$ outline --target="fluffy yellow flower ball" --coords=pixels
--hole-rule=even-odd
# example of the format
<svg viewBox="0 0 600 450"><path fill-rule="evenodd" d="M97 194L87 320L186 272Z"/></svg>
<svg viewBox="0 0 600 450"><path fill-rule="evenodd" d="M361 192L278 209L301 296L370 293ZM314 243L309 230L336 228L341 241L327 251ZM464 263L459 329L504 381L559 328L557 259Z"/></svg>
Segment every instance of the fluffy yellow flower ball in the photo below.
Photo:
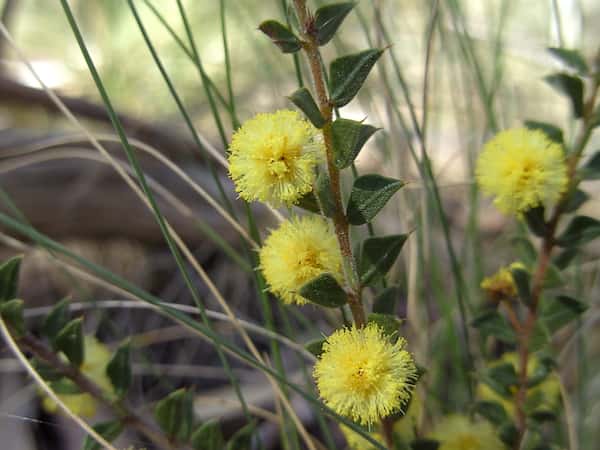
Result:
<svg viewBox="0 0 600 450"><path fill-rule="evenodd" d="M537 409L556 411L560 403L560 382L555 374L551 373L546 379L539 384L527 390L527 403L531 405L535 404ZM485 383L480 382L477 386L477 397L482 400L499 402L508 414L513 417L516 416L514 400L505 398L498 393ZM518 371L518 355L513 352L504 353L501 358L488 364L488 367L493 367L500 364L509 363L513 365L516 371ZM534 357L529 357L527 370L530 375L536 371L540 364L539 360Z"/></svg>
<svg viewBox="0 0 600 450"><path fill-rule="evenodd" d="M494 203L501 211L520 215L531 208L556 202L567 187L567 170L562 146L552 141L541 131L519 128L502 131L486 143L477 163L476 178L485 193L495 195Z"/></svg>
<svg viewBox="0 0 600 450"><path fill-rule="evenodd" d="M290 304L295 303L300 305L308 302L296 292L309 281L325 272L329 272L339 281L343 281L342 262L341 255L336 237L332 227L326 219L316 216L309 216L300 218L293 218L280 224L280 226L269 235L259 253L260 266L270 291L281 298L284 303Z"/></svg>
<svg viewBox="0 0 600 450"><path fill-rule="evenodd" d="M506 450L506 447L499 438L497 433L488 422L471 422L468 417L457 415L453 415L445 418L436 425L431 437L440 442L439 450Z"/></svg>
<svg viewBox="0 0 600 450"><path fill-rule="evenodd" d="M105 372L108 363L112 355L109 349L104 345L91 336L84 336L84 360L80 368L83 374L90 378L95 383L105 392L111 394L113 393L113 388L108 377ZM97 402L89 393L76 393L74 394L58 394L58 396L65 405L74 413L79 416L90 418L96 415ZM54 413L58 410L58 405L49 397L45 396L42 401L42 405L47 412Z"/></svg>
<svg viewBox="0 0 600 450"><path fill-rule="evenodd" d="M502 267L494 274L483 279L480 286L493 300L498 301L515 298L517 295L517 288L511 272L514 269L521 269L525 270L525 266L520 262L514 262L508 266Z"/></svg>
<svg viewBox="0 0 600 450"><path fill-rule="evenodd" d="M257 115L243 124L233 136L229 151L230 175L235 183L237 191L242 198L248 201L258 200L277 206L284 204L291 205L311 190L316 177L315 168L324 158L324 148L319 131L298 113L290 110L281 110L274 113Z"/></svg>
<svg viewBox="0 0 600 450"><path fill-rule="evenodd" d="M381 418L386 417L395 412L409 399L417 378L417 370L412 357L405 349L406 341L400 337L395 343L383 334L383 330L376 324L370 323L362 328L346 328L335 331L324 343L322 353L314 368L314 375L320 395L325 403L339 414L350 418L357 423L370 426Z"/></svg>

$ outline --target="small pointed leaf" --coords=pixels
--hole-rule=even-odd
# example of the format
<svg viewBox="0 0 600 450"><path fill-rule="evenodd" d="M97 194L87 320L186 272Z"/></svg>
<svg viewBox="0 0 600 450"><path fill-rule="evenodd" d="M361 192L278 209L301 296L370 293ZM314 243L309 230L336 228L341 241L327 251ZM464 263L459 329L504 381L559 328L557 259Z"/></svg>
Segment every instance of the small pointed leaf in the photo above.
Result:
<svg viewBox="0 0 600 450"><path fill-rule="evenodd" d="M365 239L361 247L360 256L358 267L361 283L366 286L373 283L384 276L390 269L396 260L402 248L408 237L408 234L400 234L398 235L391 235L379 237L372 237Z"/></svg>
<svg viewBox="0 0 600 450"><path fill-rule="evenodd" d="M338 119L332 123L332 136L334 152L334 163L340 170L350 166L354 161L367 140L378 130L378 128L355 121L347 119Z"/></svg>
<svg viewBox="0 0 600 450"><path fill-rule="evenodd" d="M271 39L274 44L278 46L283 53L293 53L298 51L302 48L301 41L284 25L274 20L268 20L260 23L259 29Z"/></svg>
<svg viewBox="0 0 600 450"><path fill-rule="evenodd" d="M92 427L96 432L109 442L113 441L120 435L123 430L124 426L122 421L118 420L114 420L96 424ZM102 446L94 439L88 435L85 439L83 445L83 450L101 450Z"/></svg>
<svg viewBox="0 0 600 450"><path fill-rule="evenodd" d="M21 256L15 256L4 262L0 267L0 302L15 299L17 295L18 281L21 262L23 257Z"/></svg>
<svg viewBox="0 0 600 450"><path fill-rule="evenodd" d="M246 425L240 429L232 436L227 445L226 450L250 450L251 446L252 436L255 430L256 426L256 422L251 422Z"/></svg>
<svg viewBox="0 0 600 450"><path fill-rule="evenodd" d="M335 210L335 204L329 176L326 170L321 170L317 177L314 190L320 207L320 211L327 217L333 217Z"/></svg>
<svg viewBox="0 0 600 450"><path fill-rule="evenodd" d="M346 17L351 11L356 4L352 2L344 2L326 5L318 9L315 13L315 23L317 43L322 46L329 42L334 37L335 33Z"/></svg>
<svg viewBox="0 0 600 450"><path fill-rule="evenodd" d="M583 114L583 82L581 78L564 73L557 73L545 77L545 81L551 85L555 89L565 95L570 99L574 116L579 119Z"/></svg>
<svg viewBox="0 0 600 450"><path fill-rule="evenodd" d="M495 425L499 425L507 420L508 418L507 414L504 408L500 403L493 401L478 401L473 405L474 412L482 416L489 421Z"/></svg>
<svg viewBox="0 0 600 450"><path fill-rule="evenodd" d="M127 342L119 347L113 355L106 368L106 373L118 397L122 397L128 390L132 382L132 373L130 361L130 344Z"/></svg>
<svg viewBox="0 0 600 450"><path fill-rule="evenodd" d="M562 144L564 143L564 139L563 132L560 128L554 125L548 123L535 121L531 120L526 120L524 123L526 127L531 130L537 130L541 131L551 140L557 143Z"/></svg>
<svg viewBox="0 0 600 450"><path fill-rule="evenodd" d="M600 235L600 221L591 217L585 216L575 216L562 234L557 238L556 243L561 246L566 247L582 245L595 239Z"/></svg>
<svg viewBox="0 0 600 450"><path fill-rule="evenodd" d="M553 265L559 269L559 270L563 270L567 268L573 260L579 253L579 249L576 247L572 247L564 250L553 258Z"/></svg>
<svg viewBox="0 0 600 450"><path fill-rule="evenodd" d="M334 308L346 304L347 300L347 294L332 275L328 273L324 273L310 281L301 287L299 293L301 296L312 302L325 307Z"/></svg>
<svg viewBox="0 0 600 450"><path fill-rule="evenodd" d="M573 213L591 197L588 194L580 189L576 189L570 196L565 205L563 209L564 213Z"/></svg>
<svg viewBox="0 0 600 450"><path fill-rule="evenodd" d="M373 66L382 54L384 50L380 49L370 49L365 51L341 57L333 61L330 66L331 102L338 107L342 107L351 101L355 96L364 82Z"/></svg>
<svg viewBox="0 0 600 450"><path fill-rule="evenodd" d="M198 427L191 435L191 445L194 450L222 450L225 445L225 441L219 422L213 418Z"/></svg>
<svg viewBox="0 0 600 450"><path fill-rule="evenodd" d="M516 342L516 336L514 331L506 319L495 310L491 310L482 313L472 321L471 326L478 329L481 334L485 337L492 336L499 340L510 344Z"/></svg>
<svg viewBox="0 0 600 450"><path fill-rule="evenodd" d="M558 330L572 321L577 318L587 310L587 304L567 296L559 296L552 299L545 299L542 303L540 313L540 320L547 328L551 334Z"/></svg>
<svg viewBox="0 0 600 450"><path fill-rule="evenodd" d="M82 326L83 318L78 318L71 321L64 326L57 335L55 341L56 350L63 352L68 359L74 366L79 367L83 363L84 357L84 344Z"/></svg>
<svg viewBox="0 0 600 450"><path fill-rule="evenodd" d="M560 48L555 48L551 47L547 49L553 56L559 60L564 64L570 68L575 70L581 75L586 75L589 71L588 65L583 57L579 51L575 50Z"/></svg>
<svg viewBox="0 0 600 450"><path fill-rule="evenodd" d="M400 290L398 286L391 286L386 288L378 294L375 298L373 302L373 313L394 314L397 300L400 295Z"/></svg>
<svg viewBox="0 0 600 450"><path fill-rule="evenodd" d="M531 296L530 283L530 276L529 272L523 269L519 268L511 269L511 273L516 286L519 297L525 304L530 305L532 300Z"/></svg>
<svg viewBox="0 0 600 450"><path fill-rule="evenodd" d="M482 381L484 382L499 394L506 398L510 398L513 392L513 388L517 386L519 381L515 368L512 363L503 363L487 368L482 375Z"/></svg>
<svg viewBox="0 0 600 450"><path fill-rule="evenodd" d="M69 313L68 306L69 300L65 298L54 306L50 312L46 317L43 324L42 331L44 334L50 341L54 349L56 350L55 340L60 331L62 330L69 321Z"/></svg>
<svg viewBox="0 0 600 450"><path fill-rule="evenodd" d="M371 222L388 201L405 183L401 181L376 174L366 174L355 179L347 206L347 215L349 223L353 225L360 225Z"/></svg>
<svg viewBox="0 0 600 450"><path fill-rule="evenodd" d="M590 158L588 160L584 166L580 170L581 176L582 174L583 179L590 180L595 180L600 179L600 149Z"/></svg>
<svg viewBox="0 0 600 450"><path fill-rule="evenodd" d="M5 322L10 326L17 337L23 336L26 332L25 324L23 314L23 300L15 299L14 299L0 303L0 314Z"/></svg>
<svg viewBox="0 0 600 450"><path fill-rule="evenodd" d="M547 230L547 226L545 220L545 210L543 206L537 206L539 207L532 208L528 210L524 213L524 217L527 224L531 232L535 235L539 237L544 237Z"/></svg>
<svg viewBox="0 0 600 450"><path fill-rule="evenodd" d="M313 354L315 356L319 358L323 351L323 346L326 341L327 340L323 338L321 339L317 339L310 341L304 346L306 350Z"/></svg>
<svg viewBox="0 0 600 450"><path fill-rule="evenodd" d="M314 213L319 214L321 213L314 191L310 191L301 197L294 205L295 206Z"/></svg>
<svg viewBox="0 0 600 450"><path fill-rule="evenodd" d="M182 388L173 392L158 402L154 410L154 415L156 420L160 427L169 438L181 442L186 442L190 435L193 422L193 403L192 392Z"/></svg>
<svg viewBox="0 0 600 450"><path fill-rule="evenodd" d="M515 425L509 420L508 420L498 428L498 434L501 440L510 448L514 448L519 436L519 433Z"/></svg>
<svg viewBox="0 0 600 450"><path fill-rule="evenodd" d="M310 92L307 88L303 87L294 92L288 97L306 116L315 127L321 129L325 123L325 120L322 115L319 108L313 98Z"/></svg>
<svg viewBox="0 0 600 450"><path fill-rule="evenodd" d="M399 331L402 324L401 320L395 316L390 314L372 313L368 315L368 323L374 323L380 327L386 336L398 336Z"/></svg>

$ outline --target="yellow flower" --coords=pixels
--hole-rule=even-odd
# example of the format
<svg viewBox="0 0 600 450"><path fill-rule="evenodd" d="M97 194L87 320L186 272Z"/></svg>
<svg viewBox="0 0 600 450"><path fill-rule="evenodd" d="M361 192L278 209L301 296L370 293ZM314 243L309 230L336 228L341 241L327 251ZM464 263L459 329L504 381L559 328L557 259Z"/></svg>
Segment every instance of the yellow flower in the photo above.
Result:
<svg viewBox="0 0 600 450"><path fill-rule="evenodd" d="M339 414L350 418L359 424L371 426L375 422L399 410L403 403L409 399L417 378L417 371L412 357L404 348L407 342L401 337L395 343L385 336L381 328L372 322L362 328L351 327L338 330L331 335L324 344L322 354L315 366L314 374L320 395L326 404Z"/></svg>
<svg viewBox="0 0 600 450"><path fill-rule="evenodd" d="M301 296L297 292L304 284L323 273L328 272L340 281L343 279L341 253L332 227L327 220L317 216L307 216L300 218L294 218L284 222L268 236L259 254L260 266L270 290L288 304L304 304L308 302Z"/></svg>
<svg viewBox="0 0 600 450"><path fill-rule="evenodd" d="M376 447L370 442L363 437L358 433L354 431L350 428L344 425L341 425L340 428L347 442L349 450L374 450ZM379 443L385 446L385 442L381 434L377 432L372 432L368 434Z"/></svg>
<svg viewBox="0 0 600 450"><path fill-rule="evenodd" d="M324 159L324 148L319 131L307 121L303 119L299 113L289 110L281 110L274 113L257 115L243 124L233 136L229 151L230 175L236 185L236 190L242 198L248 201L259 200L277 206L284 204L291 205L311 190L316 177L315 168Z"/></svg>
<svg viewBox="0 0 600 450"><path fill-rule="evenodd" d="M567 171L562 146L548 139L544 133L538 130L529 130L525 128L519 128L502 131L486 143L477 163L476 178L485 193L495 195L494 203L502 212L521 214L531 208L556 202L567 187Z"/></svg>
<svg viewBox="0 0 600 450"><path fill-rule="evenodd" d="M524 265L520 262L514 262L508 266L500 268L496 273L489 277L485 277L479 286L494 300L498 301L515 298L517 295L517 288L511 272L514 269L526 269Z"/></svg>
<svg viewBox="0 0 600 450"><path fill-rule="evenodd" d="M527 390L527 404L537 404L536 409L541 409L555 411L559 405L560 401L560 382L555 374L551 373L546 379L537 385ZM481 381L477 386L477 396L482 400L498 402L503 406L508 415L515 417L516 413L515 411L514 400L505 398ZM489 368L500 364L507 363L511 363L517 372L519 369L518 355L513 352L504 353L501 358L488 364ZM535 372L540 364L539 360L534 357L530 357L528 361L528 372L529 376Z"/></svg>
<svg viewBox="0 0 600 450"><path fill-rule="evenodd" d="M107 394L112 394L113 389L109 379L105 372L108 363L111 357L111 351L104 345L91 336L84 336L84 360L80 368L81 372L89 378ZM89 393L77 393L75 394L58 394L58 396L65 405L73 412L77 415L90 418L96 414L97 402ZM45 396L42 402L44 409L50 413L55 413L59 406L49 397Z"/></svg>
<svg viewBox="0 0 600 450"><path fill-rule="evenodd" d="M439 450L505 450L506 448L491 425L487 422L471 422L467 417L459 415L452 415L446 417L435 427L431 437L440 442Z"/></svg>

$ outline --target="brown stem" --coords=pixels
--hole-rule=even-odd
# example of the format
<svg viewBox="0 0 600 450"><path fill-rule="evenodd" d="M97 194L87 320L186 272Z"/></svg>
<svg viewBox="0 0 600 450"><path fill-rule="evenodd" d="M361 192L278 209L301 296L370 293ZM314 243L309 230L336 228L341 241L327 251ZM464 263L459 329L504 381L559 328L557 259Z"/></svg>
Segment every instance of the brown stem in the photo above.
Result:
<svg viewBox="0 0 600 450"><path fill-rule="evenodd" d="M518 437L513 450L519 450L527 428L526 414L524 408L527 396L527 385L528 381L527 364L529 356L529 340L534 330L537 319L538 308L543 289L544 280L551 260L551 255L555 245L555 237L559 221L564 212L565 202L579 182L576 176L576 171L578 163L591 134L594 108L600 85L600 76L595 74L590 96L584 104L582 127L570 156L567 160L567 177L569 181L568 187L562 198L556 206L547 224L545 236L542 241L540 254L537 267L532 280L532 287L531 302L528 306L528 313L523 323L514 324L511 318L511 322L518 336L519 371L518 376L519 384L515 402L516 406Z"/></svg>
<svg viewBox="0 0 600 450"><path fill-rule="evenodd" d="M26 335L19 338L17 341L20 347L47 363L64 376L68 378L77 385L80 390L89 394L103 405L114 412L124 424L129 426L144 435L150 440L159 448L171 450L173 447L169 441L158 432L156 431L141 418L121 403L114 403L108 400L102 390L90 379L86 376L77 368L64 362L59 356L40 341L31 335Z"/></svg>

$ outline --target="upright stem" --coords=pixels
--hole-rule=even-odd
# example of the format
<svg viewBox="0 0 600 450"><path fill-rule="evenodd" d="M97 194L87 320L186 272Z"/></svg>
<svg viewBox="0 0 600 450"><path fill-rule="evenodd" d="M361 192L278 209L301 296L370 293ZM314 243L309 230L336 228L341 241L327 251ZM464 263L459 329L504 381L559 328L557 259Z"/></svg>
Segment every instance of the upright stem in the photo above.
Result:
<svg viewBox="0 0 600 450"><path fill-rule="evenodd" d="M344 262L345 276L348 287L348 303L357 326L362 328L366 323L366 318L361 299L360 286L349 237L349 224L343 208L340 180L340 173L334 162L332 131L333 108L329 99L321 67L318 44L314 35L310 32L312 21L307 9L305 0L294 0L295 9L300 22L303 26L302 34L303 40L303 47L308 59L320 110L325 122L322 131L326 153L327 166L334 203L333 222L339 246Z"/></svg>
<svg viewBox="0 0 600 450"><path fill-rule="evenodd" d="M518 376L519 384L516 399L516 406L518 437L513 450L519 450L527 428L526 414L524 409L527 396L527 387L528 381L527 364L529 356L529 342L537 320L538 308L543 290L543 285L547 270L550 264L552 252L556 243L555 237L559 221L564 212L565 202L579 182L576 176L576 171L578 163L591 134L593 123L594 108L600 85L600 76L595 74L590 96L585 103L583 114L582 127L571 153L567 161L567 178L569 182L567 189L561 200L556 206L547 224L545 236L543 238L537 267L532 279L532 296L526 317L522 323L512 323L518 337L519 370Z"/></svg>

